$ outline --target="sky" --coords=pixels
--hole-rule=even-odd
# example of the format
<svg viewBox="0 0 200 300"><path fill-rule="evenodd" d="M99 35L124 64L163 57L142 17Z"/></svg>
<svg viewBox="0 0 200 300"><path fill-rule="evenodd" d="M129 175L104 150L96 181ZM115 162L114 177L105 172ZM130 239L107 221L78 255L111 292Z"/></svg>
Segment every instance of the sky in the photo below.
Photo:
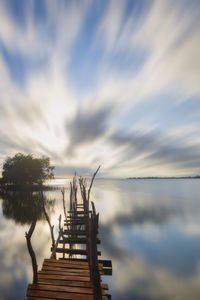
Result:
<svg viewBox="0 0 200 300"><path fill-rule="evenodd" d="M48 156L55 167L56 176L71 175L75 170L80 174L90 174L101 164L100 176L108 177L155 176L183 176L200 174L200 57L200 0L172 0L163 1L157 0L96 0L56 0L0 0L0 171L6 158L20 152L37 156Z"/></svg>

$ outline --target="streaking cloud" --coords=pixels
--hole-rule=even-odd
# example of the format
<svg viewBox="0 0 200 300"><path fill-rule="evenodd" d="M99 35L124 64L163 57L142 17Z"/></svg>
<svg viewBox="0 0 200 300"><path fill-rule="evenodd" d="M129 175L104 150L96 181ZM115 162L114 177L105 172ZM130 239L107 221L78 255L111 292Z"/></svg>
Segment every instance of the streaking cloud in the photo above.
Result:
<svg viewBox="0 0 200 300"><path fill-rule="evenodd" d="M18 151L40 155L48 155L57 167L57 174L61 175L76 169L82 172L90 173L90 167L94 169L98 164L102 164L102 174L106 176L174 176L195 175L200 173L200 141L199 137L200 123L200 106L199 102L200 90L199 80L200 74L200 22L198 17L200 12L199 1L140 1L75 1L31 1L21 1L17 7L14 0L2 1L0 3L0 155L1 165L5 157Z"/></svg>

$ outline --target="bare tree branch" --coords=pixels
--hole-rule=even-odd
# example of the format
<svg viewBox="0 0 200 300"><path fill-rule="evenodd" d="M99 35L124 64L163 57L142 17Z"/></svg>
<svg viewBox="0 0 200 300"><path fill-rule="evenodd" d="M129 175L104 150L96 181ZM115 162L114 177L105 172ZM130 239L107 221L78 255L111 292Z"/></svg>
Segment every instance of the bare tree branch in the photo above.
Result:
<svg viewBox="0 0 200 300"><path fill-rule="evenodd" d="M28 234L26 231L25 235L27 243L27 247L30 255L31 257L33 272L33 284L37 284L38 279L37 272L37 264L36 257L34 251L32 247L31 241L31 237L34 231L36 225L37 219L37 215L35 203L34 204L34 211L33 220L29 229Z"/></svg>
<svg viewBox="0 0 200 300"><path fill-rule="evenodd" d="M63 187L61 190L62 195L63 207L65 218L66 220L67 218L67 217L65 205L65 190Z"/></svg>
<svg viewBox="0 0 200 300"><path fill-rule="evenodd" d="M95 177L97 174L101 166L99 166L96 171L93 175L90 185L89 189L88 190L88 199L87 199L89 202L91 187L92 189L93 182L95 178Z"/></svg>
<svg viewBox="0 0 200 300"><path fill-rule="evenodd" d="M43 209L47 222L49 226L51 235L52 242L52 246L54 249L55 244L54 231L53 233L54 226L52 226L48 215L45 208L45 204L44 199L43 192L41 189L41 194Z"/></svg>

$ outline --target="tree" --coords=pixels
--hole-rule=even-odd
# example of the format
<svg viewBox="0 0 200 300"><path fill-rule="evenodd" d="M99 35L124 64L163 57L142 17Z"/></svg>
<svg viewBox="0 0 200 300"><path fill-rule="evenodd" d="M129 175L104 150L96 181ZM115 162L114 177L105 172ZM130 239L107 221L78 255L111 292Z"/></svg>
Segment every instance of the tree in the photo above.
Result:
<svg viewBox="0 0 200 300"><path fill-rule="evenodd" d="M54 178L54 167L50 165L50 159L47 157L35 158L31 155L25 155L21 153L17 153L14 157L8 157L3 165L2 179L5 184L18 185L27 185L40 184L44 182L45 180Z"/></svg>

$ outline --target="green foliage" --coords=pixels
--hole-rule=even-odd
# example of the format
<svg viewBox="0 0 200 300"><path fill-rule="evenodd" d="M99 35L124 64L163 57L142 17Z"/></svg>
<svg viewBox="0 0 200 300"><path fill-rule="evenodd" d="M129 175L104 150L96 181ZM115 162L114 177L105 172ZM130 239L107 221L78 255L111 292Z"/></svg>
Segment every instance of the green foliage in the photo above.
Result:
<svg viewBox="0 0 200 300"><path fill-rule="evenodd" d="M17 185L27 185L40 184L44 182L45 180L54 178L54 167L50 166L50 159L47 157L35 158L31 155L25 155L21 153L17 153L14 157L8 157L5 162L3 166L2 178L4 183L8 184Z"/></svg>

